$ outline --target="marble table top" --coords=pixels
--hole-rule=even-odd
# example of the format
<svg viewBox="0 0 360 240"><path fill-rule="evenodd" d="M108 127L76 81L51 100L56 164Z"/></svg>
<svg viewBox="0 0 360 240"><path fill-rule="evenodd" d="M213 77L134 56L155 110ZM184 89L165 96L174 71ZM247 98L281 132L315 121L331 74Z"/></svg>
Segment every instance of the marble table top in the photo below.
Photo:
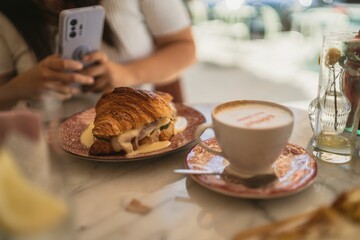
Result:
<svg viewBox="0 0 360 240"><path fill-rule="evenodd" d="M189 177L172 173L174 169L184 168L184 161L193 144L179 152L157 158L141 161L122 163L109 163L89 161L66 154L63 158L68 186L74 210L74 226L76 234L76 239L85 240L125 239L129 240L186 239L231 239L239 232L271 222L283 219L312 210L321 206L329 204L342 192L360 184L360 168L358 153L350 163L341 165L329 164L317 159L318 169L318 175L313 184L304 190L291 196L274 199L255 200L230 197L206 189L195 182ZM295 115L295 125L290 142L301 146L311 153L311 141L312 133L306 111L293 108ZM126 207L132 199L137 199L146 205L150 207L151 211L145 215L126 211ZM204 114L207 120L210 121L210 113L215 104L192 104L191 106ZM204 138L212 137L212 133L205 133Z"/></svg>

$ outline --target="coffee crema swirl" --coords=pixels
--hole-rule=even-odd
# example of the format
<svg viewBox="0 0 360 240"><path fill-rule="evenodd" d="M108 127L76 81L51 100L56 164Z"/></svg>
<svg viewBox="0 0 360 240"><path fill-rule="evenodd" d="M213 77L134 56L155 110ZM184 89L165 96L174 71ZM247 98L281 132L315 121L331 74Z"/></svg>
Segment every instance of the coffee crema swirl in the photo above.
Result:
<svg viewBox="0 0 360 240"><path fill-rule="evenodd" d="M277 107L273 106L254 103L248 103L241 105L233 106L220 109L216 114L216 118L220 121L230 125L235 126L247 128L271 128L288 124L292 121L292 114L284 109Z"/></svg>

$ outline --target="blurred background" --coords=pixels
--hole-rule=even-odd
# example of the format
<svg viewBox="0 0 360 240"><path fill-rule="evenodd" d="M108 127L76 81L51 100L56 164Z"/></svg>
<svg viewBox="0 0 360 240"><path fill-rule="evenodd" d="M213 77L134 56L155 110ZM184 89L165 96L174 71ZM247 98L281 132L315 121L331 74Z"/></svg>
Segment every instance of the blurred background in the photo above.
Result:
<svg viewBox="0 0 360 240"><path fill-rule="evenodd" d="M239 99L258 99L278 102L301 108L306 108L312 99L316 98L319 72L318 59L322 43L322 35L327 32L352 30L357 33L360 29L360 0L235 0L183 0L192 18L193 32L196 41L198 62L184 73L184 87L187 103L216 102L221 102Z"/></svg>

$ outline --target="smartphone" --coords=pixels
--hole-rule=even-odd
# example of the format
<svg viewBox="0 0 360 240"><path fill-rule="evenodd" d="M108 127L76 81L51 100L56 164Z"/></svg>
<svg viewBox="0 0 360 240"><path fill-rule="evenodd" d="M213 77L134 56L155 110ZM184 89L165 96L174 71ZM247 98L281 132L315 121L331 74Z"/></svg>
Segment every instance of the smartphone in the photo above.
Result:
<svg viewBox="0 0 360 240"><path fill-rule="evenodd" d="M103 7L99 5L94 6L77 8L62 10L59 17L59 31L58 52L62 58L81 61L84 55L100 49L101 46L103 29L105 16L105 11Z"/></svg>

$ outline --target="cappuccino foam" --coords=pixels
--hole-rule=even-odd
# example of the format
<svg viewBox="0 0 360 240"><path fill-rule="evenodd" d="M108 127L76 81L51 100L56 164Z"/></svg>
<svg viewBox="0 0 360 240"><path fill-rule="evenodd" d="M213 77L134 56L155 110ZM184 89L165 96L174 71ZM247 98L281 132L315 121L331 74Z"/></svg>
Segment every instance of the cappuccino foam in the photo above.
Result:
<svg viewBox="0 0 360 240"><path fill-rule="evenodd" d="M216 118L220 121L227 124L240 127L256 129L267 128L271 128L286 125L292 121L292 116L287 110L283 109L273 106L254 103L249 103L241 105L233 106L220 109L216 114Z"/></svg>

